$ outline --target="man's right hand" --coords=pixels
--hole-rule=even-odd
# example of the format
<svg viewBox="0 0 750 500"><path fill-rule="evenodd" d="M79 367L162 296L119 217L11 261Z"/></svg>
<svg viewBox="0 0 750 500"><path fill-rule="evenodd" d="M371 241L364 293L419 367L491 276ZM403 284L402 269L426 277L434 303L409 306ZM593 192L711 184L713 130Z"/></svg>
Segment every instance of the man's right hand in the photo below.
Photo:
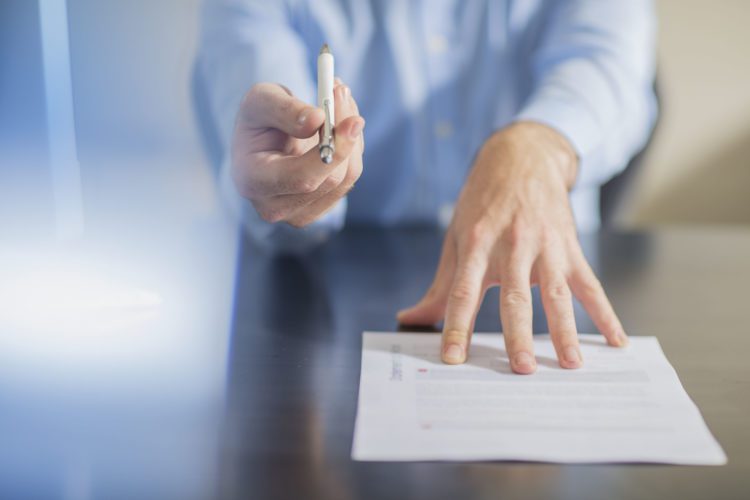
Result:
<svg viewBox="0 0 750 500"><path fill-rule="evenodd" d="M362 132L365 123L347 86L338 81L334 89L335 109L335 152L332 163L326 164L320 160L318 131L324 120L323 111L296 98L282 85L267 83L259 83L252 87L244 97L237 117L232 143L232 175L239 194L250 200L262 219L272 223L284 221L296 227L303 227L315 221L333 207L338 200L347 194L362 173L362 155L364 147Z"/></svg>

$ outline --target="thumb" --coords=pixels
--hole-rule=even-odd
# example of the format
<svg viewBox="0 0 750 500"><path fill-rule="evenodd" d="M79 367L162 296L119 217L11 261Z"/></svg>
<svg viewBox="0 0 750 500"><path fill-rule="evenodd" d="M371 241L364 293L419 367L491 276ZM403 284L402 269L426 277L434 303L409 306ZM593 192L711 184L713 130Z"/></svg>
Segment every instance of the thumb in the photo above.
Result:
<svg viewBox="0 0 750 500"><path fill-rule="evenodd" d="M307 138L312 136L322 125L324 118L322 110L308 104L293 96L291 91L279 84L267 83L260 83L253 86L244 97L240 109L239 117L249 128L275 128L291 136L299 138Z"/></svg>
<svg viewBox="0 0 750 500"><path fill-rule="evenodd" d="M399 311L397 315L397 321L403 325L419 325L424 326L437 324L443 319L446 305L446 301L445 297L438 297L434 294L427 293L416 305Z"/></svg>
<svg viewBox="0 0 750 500"><path fill-rule="evenodd" d="M450 236L445 237L440 259L436 273L430 288L424 296L416 305L400 311L397 315L398 322L405 325L433 325L441 321L444 317L447 305L450 287L455 269L455 247Z"/></svg>

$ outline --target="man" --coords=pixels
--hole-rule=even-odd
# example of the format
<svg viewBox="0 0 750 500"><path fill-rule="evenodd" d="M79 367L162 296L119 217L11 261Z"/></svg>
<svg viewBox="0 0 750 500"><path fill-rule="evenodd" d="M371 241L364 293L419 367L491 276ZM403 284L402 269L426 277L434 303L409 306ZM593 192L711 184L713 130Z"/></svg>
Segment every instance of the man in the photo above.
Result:
<svg viewBox="0 0 750 500"><path fill-rule="evenodd" d="M390 225L420 222L450 222L433 284L419 303L399 313L398 320L406 324L434 324L444 319L442 357L445 363L462 363L466 359L475 316L486 288L500 284L503 331L512 369L521 375L534 372L531 287L538 284L560 365L566 369L582 366L571 296L577 296L611 346L624 346L628 339L601 286L582 254L575 229L589 231L597 228L598 187L625 166L630 157L645 144L657 111L653 94L655 18L648 0L420 0L322 0L318 1L208 0L204 6L201 69L210 89L212 107L227 151L222 177L243 197L246 230L261 244L278 251L303 251L351 221ZM336 56L336 153L332 165L321 163L316 145L323 112L314 107L316 54L325 41ZM367 148L362 137L367 117Z"/></svg>

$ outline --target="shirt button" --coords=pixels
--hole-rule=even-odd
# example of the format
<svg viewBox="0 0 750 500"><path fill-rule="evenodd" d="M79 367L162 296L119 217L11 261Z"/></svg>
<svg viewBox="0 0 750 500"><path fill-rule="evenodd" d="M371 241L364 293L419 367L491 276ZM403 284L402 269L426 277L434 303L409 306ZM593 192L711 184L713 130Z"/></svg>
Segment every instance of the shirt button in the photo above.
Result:
<svg viewBox="0 0 750 500"><path fill-rule="evenodd" d="M441 139L445 139L449 137L453 134L453 126L450 121L442 120L436 123L434 127L434 132L437 137Z"/></svg>
<svg viewBox="0 0 750 500"><path fill-rule="evenodd" d="M441 54L445 52L448 47L448 41L445 36L436 34L429 37L428 42L428 50L434 54Z"/></svg>

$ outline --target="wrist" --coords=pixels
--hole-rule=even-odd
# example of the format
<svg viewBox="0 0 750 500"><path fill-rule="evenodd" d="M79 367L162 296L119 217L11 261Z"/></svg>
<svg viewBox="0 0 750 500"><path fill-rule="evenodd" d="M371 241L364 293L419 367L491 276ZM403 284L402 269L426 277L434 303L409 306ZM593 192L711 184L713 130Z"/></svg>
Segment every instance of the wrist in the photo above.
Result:
<svg viewBox="0 0 750 500"><path fill-rule="evenodd" d="M495 134L503 134L513 147L523 157L528 157L532 151L537 161L541 161L553 171L557 173L567 189L571 189L575 183L578 171L578 157L570 142L561 134L552 128L541 123L529 121L518 121Z"/></svg>

